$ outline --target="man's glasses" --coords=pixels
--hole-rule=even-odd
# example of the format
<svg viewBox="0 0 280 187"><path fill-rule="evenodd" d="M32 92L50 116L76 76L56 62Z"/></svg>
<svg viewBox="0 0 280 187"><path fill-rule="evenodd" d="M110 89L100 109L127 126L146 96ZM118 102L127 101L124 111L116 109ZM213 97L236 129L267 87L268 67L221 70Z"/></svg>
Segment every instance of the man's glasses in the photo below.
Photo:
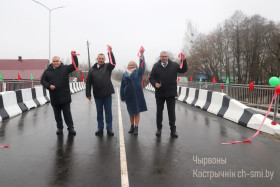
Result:
<svg viewBox="0 0 280 187"><path fill-rule="evenodd" d="M166 58L169 56L162 56L160 57Z"/></svg>

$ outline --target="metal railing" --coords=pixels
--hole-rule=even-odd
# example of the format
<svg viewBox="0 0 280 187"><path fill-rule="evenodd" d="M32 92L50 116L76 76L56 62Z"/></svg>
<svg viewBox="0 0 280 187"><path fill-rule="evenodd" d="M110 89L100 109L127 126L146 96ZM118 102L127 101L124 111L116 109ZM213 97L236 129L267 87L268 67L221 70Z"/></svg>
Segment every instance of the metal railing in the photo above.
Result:
<svg viewBox="0 0 280 187"><path fill-rule="evenodd" d="M1 81L0 84L0 92L9 91L13 91L21 89L30 88L35 87L33 86L41 85L40 80L14 80L16 81L11 80L9 81Z"/></svg>
<svg viewBox="0 0 280 187"><path fill-rule="evenodd" d="M264 110L267 110L273 97L275 89L272 87L268 85L254 85L254 87L253 91L249 91L249 85L247 84L230 84L226 85L221 83L203 82L199 83L200 82L178 82L178 86L184 86L192 88L204 89L213 91L222 92L226 94L232 98L237 100L248 106ZM271 110L274 111L274 117L278 113L280 109L278 105L279 99L278 97L273 104ZM224 89L222 89L222 84L224 87Z"/></svg>
<svg viewBox="0 0 280 187"><path fill-rule="evenodd" d="M274 92L274 88L268 85L254 85L254 88L252 92L249 90L249 86L244 84L230 84L226 85L221 83L216 83L204 82L200 83L196 82L182 83L179 82L178 85L194 88L204 89L213 91L222 92L235 99L245 104L252 106L264 107L268 107L272 99ZM222 89L222 85L224 85L224 89Z"/></svg>

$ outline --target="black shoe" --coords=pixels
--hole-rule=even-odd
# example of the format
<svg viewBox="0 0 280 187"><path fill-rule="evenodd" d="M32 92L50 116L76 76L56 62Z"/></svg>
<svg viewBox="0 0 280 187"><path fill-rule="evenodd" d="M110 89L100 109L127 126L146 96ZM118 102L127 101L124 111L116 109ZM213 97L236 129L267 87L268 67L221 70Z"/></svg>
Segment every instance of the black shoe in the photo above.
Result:
<svg viewBox="0 0 280 187"><path fill-rule="evenodd" d="M58 135L63 134L63 130L61 129L57 129L56 134Z"/></svg>
<svg viewBox="0 0 280 187"><path fill-rule="evenodd" d="M103 130L100 129L96 131L95 134L97 136L102 136L103 134Z"/></svg>
<svg viewBox="0 0 280 187"><path fill-rule="evenodd" d="M161 135L161 129L158 129L155 134L156 136L160 137Z"/></svg>
<svg viewBox="0 0 280 187"><path fill-rule="evenodd" d="M135 126L133 134L136 135L138 135L138 126Z"/></svg>
<svg viewBox="0 0 280 187"><path fill-rule="evenodd" d="M171 131L171 137L178 138L178 135L176 131L174 130L175 131Z"/></svg>
<svg viewBox="0 0 280 187"><path fill-rule="evenodd" d="M110 136L114 136L114 134L113 130L107 130L107 135Z"/></svg>
<svg viewBox="0 0 280 187"><path fill-rule="evenodd" d="M71 129L67 132L69 132L69 135L76 135L76 131L73 129Z"/></svg>
<svg viewBox="0 0 280 187"><path fill-rule="evenodd" d="M130 130L129 129L128 133L133 133L134 131L134 125L131 125Z"/></svg>

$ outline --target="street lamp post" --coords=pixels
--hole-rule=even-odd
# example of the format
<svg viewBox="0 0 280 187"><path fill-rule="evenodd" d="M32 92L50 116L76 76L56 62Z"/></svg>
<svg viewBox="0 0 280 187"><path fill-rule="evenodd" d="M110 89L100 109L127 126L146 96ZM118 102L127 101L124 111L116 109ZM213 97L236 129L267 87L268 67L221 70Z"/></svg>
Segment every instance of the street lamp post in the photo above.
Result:
<svg viewBox="0 0 280 187"><path fill-rule="evenodd" d="M45 8L49 11L49 63L51 63L51 11L61 8L64 8L64 6L62 6L56 7L51 9L46 6L40 2L33 0L32 1L39 4Z"/></svg>

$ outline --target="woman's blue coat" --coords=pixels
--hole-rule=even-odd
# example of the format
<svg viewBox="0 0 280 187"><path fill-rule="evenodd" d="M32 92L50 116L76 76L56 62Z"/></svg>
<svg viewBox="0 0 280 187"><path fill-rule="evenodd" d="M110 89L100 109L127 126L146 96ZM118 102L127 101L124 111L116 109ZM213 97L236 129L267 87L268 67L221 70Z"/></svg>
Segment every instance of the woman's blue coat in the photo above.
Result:
<svg viewBox="0 0 280 187"><path fill-rule="evenodd" d="M133 71L130 75L126 72L124 73L122 78L120 92L121 100L126 102L127 108L129 115L133 115L141 113L139 112L147 111L146 101L145 100L142 87L142 79L145 69L145 59L142 68L141 65L142 60L140 58L139 66L140 67Z"/></svg>

